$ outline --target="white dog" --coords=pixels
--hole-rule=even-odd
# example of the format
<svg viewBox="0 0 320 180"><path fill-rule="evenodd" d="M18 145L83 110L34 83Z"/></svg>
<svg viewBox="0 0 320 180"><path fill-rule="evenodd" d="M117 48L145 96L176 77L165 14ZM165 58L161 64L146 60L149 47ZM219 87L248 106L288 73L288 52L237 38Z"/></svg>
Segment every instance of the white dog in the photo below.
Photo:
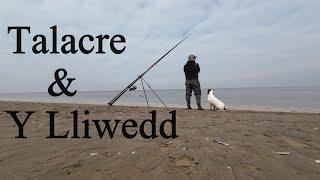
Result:
<svg viewBox="0 0 320 180"><path fill-rule="evenodd" d="M213 89L209 89L208 92L208 100L210 108L210 110L215 110L213 111L220 110L224 111L226 110L225 105L224 103L217 98L216 98L214 94L214 90Z"/></svg>

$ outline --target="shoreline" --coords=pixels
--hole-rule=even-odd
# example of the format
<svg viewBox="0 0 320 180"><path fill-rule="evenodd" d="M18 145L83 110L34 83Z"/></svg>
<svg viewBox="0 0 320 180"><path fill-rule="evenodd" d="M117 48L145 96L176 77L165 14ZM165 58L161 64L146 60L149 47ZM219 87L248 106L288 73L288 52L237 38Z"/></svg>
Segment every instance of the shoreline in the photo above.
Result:
<svg viewBox="0 0 320 180"><path fill-rule="evenodd" d="M232 108L228 109L228 111L251 112L264 112L285 113L297 113L320 114L320 110L313 109L309 110L296 110L298 109L277 108L273 109L265 107L252 107L254 108L246 107L240 107L236 108ZM6 102L7 103L37 103L54 104L58 104L79 105L87 105L106 106L107 108L107 101L105 104L97 102L96 103L92 102L93 103L81 102L52 102L46 101L48 102L38 101L34 101L6 100L0 100L0 103ZM140 103L121 103L121 102L113 106L115 107L119 106L120 107L147 108L147 107L144 103L138 104ZM187 109L183 106L181 105L169 105L168 108L171 109ZM151 108L166 108L159 104L151 104L154 105L149 107ZM196 110L196 107L193 107L193 110ZM204 108L206 109L204 110L210 110L208 109Z"/></svg>

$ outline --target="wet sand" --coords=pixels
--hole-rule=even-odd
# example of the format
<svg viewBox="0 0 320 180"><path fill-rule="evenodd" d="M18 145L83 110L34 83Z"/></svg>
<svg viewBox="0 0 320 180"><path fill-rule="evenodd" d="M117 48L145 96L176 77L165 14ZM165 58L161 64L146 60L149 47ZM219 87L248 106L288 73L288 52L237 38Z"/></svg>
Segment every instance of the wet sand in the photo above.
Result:
<svg viewBox="0 0 320 180"><path fill-rule="evenodd" d="M89 117L89 119L119 119L123 121L129 119L135 119L138 123L151 117L148 111L157 110L157 122L171 117L165 108L121 107L114 107L110 109L100 105L6 102L0 102L0 179L167 179L241 179L245 180L256 179L320 179L320 165L314 161L320 159L320 114L310 113L235 111L220 112L177 109L177 133L180 137L173 139L167 139L160 137L153 139L145 139L139 136L129 140L122 136L120 125L116 131L115 136L112 140L107 136L101 139L94 128L90 128L92 139L74 139L70 138L64 139L47 139L49 128L49 118L46 112L52 110L61 112L57 115L56 124L56 132L61 135L68 130L72 130L72 111L79 110L79 121ZM18 129L11 116L4 111L38 111L26 122L24 133L28 139L16 139ZM83 115L83 110L90 110L90 116ZM291 152L287 155L277 155L276 152ZM79 135L83 134L83 126L79 125ZM18 116L22 119L26 116L22 114Z"/></svg>

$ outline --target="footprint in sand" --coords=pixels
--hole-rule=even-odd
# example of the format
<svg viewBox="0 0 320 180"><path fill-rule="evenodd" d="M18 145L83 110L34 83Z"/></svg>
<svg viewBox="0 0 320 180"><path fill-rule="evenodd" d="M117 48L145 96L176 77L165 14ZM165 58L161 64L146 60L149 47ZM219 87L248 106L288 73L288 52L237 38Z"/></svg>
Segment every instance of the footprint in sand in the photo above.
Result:
<svg viewBox="0 0 320 180"><path fill-rule="evenodd" d="M176 159L178 160L175 160L174 165L174 166L179 167L190 167L194 165L194 159L191 157L184 156L182 157Z"/></svg>
<svg viewBox="0 0 320 180"><path fill-rule="evenodd" d="M161 151L165 153L169 152L170 150L174 149L173 142L171 141L167 141L169 142L161 143L160 148Z"/></svg>
<svg viewBox="0 0 320 180"><path fill-rule="evenodd" d="M183 157L179 157L173 160L172 161L172 165L176 168L178 169L175 169L179 171L182 169L186 174L197 174L197 172L195 168L195 162L194 158L187 156L181 156ZM179 168L180 170L178 170Z"/></svg>

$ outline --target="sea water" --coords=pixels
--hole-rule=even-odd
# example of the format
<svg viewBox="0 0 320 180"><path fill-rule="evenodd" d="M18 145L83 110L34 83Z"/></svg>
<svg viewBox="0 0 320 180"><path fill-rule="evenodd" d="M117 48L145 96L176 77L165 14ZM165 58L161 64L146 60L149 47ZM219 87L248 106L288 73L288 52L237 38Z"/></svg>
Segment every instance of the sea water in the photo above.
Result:
<svg viewBox="0 0 320 180"><path fill-rule="evenodd" d="M251 110L268 111L285 111L308 112L320 112L320 87L260 87L256 88L215 88L215 95L225 103L227 109ZM64 95L57 97L51 97L47 92L39 93L0 93L0 100L7 101L20 101L43 102L68 103L95 104L106 104L120 91L89 91L85 92L78 91L76 95L72 97L68 97ZM168 107L185 107L185 89L172 89L170 90L155 90L157 93ZM145 106L147 106L143 90L127 91L114 105ZM152 91L146 91L149 103L149 105L159 107L163 106L161 102L155 96ZM202 94L202 104L204 108L209 108L207 100L207 89L203 89ZM195 97L192 95L192 106L196 109Z"/></svg>

